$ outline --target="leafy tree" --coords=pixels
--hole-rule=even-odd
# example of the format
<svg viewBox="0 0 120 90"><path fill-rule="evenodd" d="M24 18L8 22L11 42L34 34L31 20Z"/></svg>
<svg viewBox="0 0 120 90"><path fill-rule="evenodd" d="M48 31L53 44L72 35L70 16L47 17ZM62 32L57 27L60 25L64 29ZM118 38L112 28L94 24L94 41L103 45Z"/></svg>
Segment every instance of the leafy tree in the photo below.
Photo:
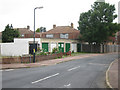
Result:
<svg viewBox="0 0 120 90"><path fill-rule="evenodd" d="M19 36L19 31L18 30L14 30L12 26L13 25L9 26L9 23L5 28L5 29L2 33L2 41L3 43L10 42L14 42L14 38L20 37Z"/></svg>
<svg viewBox="0 0 120 90"><path fill-rule="evenodd" d="M110 5L109 3L100 2L96 2L91 6L92 8L87 12L85 12L81 14L78 22L79 26L78 28L80 31L81 35L80 40L83 41L89 42L90 44L94 42L96 42L98 44L105 42L107 40L108 40L109 37L113 35L113 33L114 33L118 30L119 26L117 23L113 23L113 20L118 17L117 16L115 13L115 7L114 5Z"/></svg>
<svg viewBox="0 0 120 90"><path fill-rule="evenodd" d="M41 27L37 29L36 32L46 32L46 28L45 27Z"/></svg>

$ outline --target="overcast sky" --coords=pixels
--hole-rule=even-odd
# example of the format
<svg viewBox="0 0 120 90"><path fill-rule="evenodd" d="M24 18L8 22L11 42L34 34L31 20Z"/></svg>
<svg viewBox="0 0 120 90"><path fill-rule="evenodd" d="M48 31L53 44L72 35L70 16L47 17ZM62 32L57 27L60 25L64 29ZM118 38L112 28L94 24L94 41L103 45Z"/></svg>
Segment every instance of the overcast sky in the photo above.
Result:
<svg viewBox="0 0 120 90"><path fill-rule="evenodd" d="M43 6L44 8L36 10L36 29L42 26L47 28L45 29L49 30L52 29L54 23L57 26L66 26L70 25L71 22L74 23L74 28L77 28L78 26L78 22L80 14L80 13L88 11L96 0L0 0L0 31L3 31L6 25L8 24L12 24L14 28L24 28L28 25L29 25L31 30L33 30L34 18L34 8L36 7ZM118 4L119 0L106 0L104 1L111 4L115 4L116 9L116 13L118 13ZM114 20L117 21L117 20L118 19Z"/></svg>

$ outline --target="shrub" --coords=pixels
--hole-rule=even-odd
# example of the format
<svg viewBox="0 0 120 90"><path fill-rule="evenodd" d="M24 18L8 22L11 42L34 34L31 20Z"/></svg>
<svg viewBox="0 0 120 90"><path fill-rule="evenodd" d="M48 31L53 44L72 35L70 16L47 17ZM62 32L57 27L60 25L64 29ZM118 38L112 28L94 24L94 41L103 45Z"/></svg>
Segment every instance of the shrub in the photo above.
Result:
<svg viewBox="0 0 120 90"><path fill-rule="evenodd" d="M74 53L74 50L71 52Z"/></svg>
<svg viewBox="0 0 120 90"><path fill-rule="evenodd" d="M57 48L53 48L52 53L52 54L56 53L54 54L59 53L60 53L59 49Z"/></svg>
<svg viewBox="0 0 120 90"><path fill-rule="evenodd" d="M41 50L35 53L38 55L46 55L48 54L43 51L45 50Z"/></svg>
<svg viewBox="0 0 120 90"><path fill-rule="evenodd" d="M37 48L37 50L38 52L43 51L39 48Z"/></svg>
<svg viewBox="0 0 120 90"><path fill-rule="evenodd" d="M48 54L44 52L40 52L39 55L46 55Z"/></svg>

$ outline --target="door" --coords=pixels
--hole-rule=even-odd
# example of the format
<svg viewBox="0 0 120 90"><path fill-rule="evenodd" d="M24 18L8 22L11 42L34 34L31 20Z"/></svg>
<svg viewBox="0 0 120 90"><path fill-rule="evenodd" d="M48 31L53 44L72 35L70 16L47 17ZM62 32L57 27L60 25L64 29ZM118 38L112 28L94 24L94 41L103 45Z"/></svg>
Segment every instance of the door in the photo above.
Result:
<svg viewBox="0 0 120 90"><path fill-rule="evenodd" d="M78 43L77 46L77 52L81 52L81 44Z"/></svg>
<svg viewBox="0 0 120 90"><path fill-rule="evenodd" d="M58 43L59 50L60 52L64 52L64 43Z"/></svg>
<svg viewBox="0 0 120 90"><path fill-rule="evenodd" d="M57 44L55 43L51 43L51 53L55 47L56 48L57 48Z"/></svg>
<svg viewBox="0 0 120 90"><path fill-rule="evenodd" d="M70 43L66 43L66 51L67 53L70 49Z"/></svg>
<svg viewBox="0 0 120 90"><path fill-rule="evenodd" d="M42 43L42 48L44 52L48 52L48 43Z"/></svg>
<svg viewBox="0 0 120 90"><path fill-rule="evenodd" d="M76 43L72 43L71 46L71 51L73 52L77 52L77 44Z"/></svg>
<svg viewBox="0 0 120 90"><path fill-rule="evenodd" d="M34 44L33 43L29 43L29 54L33 54ZM35 44L35 52L37 52L37 44Z"/></svg>

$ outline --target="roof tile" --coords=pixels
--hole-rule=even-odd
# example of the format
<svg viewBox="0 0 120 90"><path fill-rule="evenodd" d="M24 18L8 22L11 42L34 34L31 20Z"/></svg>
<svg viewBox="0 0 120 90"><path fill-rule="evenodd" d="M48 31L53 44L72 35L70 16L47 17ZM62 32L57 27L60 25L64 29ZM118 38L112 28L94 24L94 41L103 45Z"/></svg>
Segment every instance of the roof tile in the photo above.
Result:
<svg viewBox="0 0 120 90"><path fill-rule="evenodd" d="M80 32L80 31L70 27L71 26L60 26L56 27L42 34L49 34L62 33L67 33Z"/></svg>

